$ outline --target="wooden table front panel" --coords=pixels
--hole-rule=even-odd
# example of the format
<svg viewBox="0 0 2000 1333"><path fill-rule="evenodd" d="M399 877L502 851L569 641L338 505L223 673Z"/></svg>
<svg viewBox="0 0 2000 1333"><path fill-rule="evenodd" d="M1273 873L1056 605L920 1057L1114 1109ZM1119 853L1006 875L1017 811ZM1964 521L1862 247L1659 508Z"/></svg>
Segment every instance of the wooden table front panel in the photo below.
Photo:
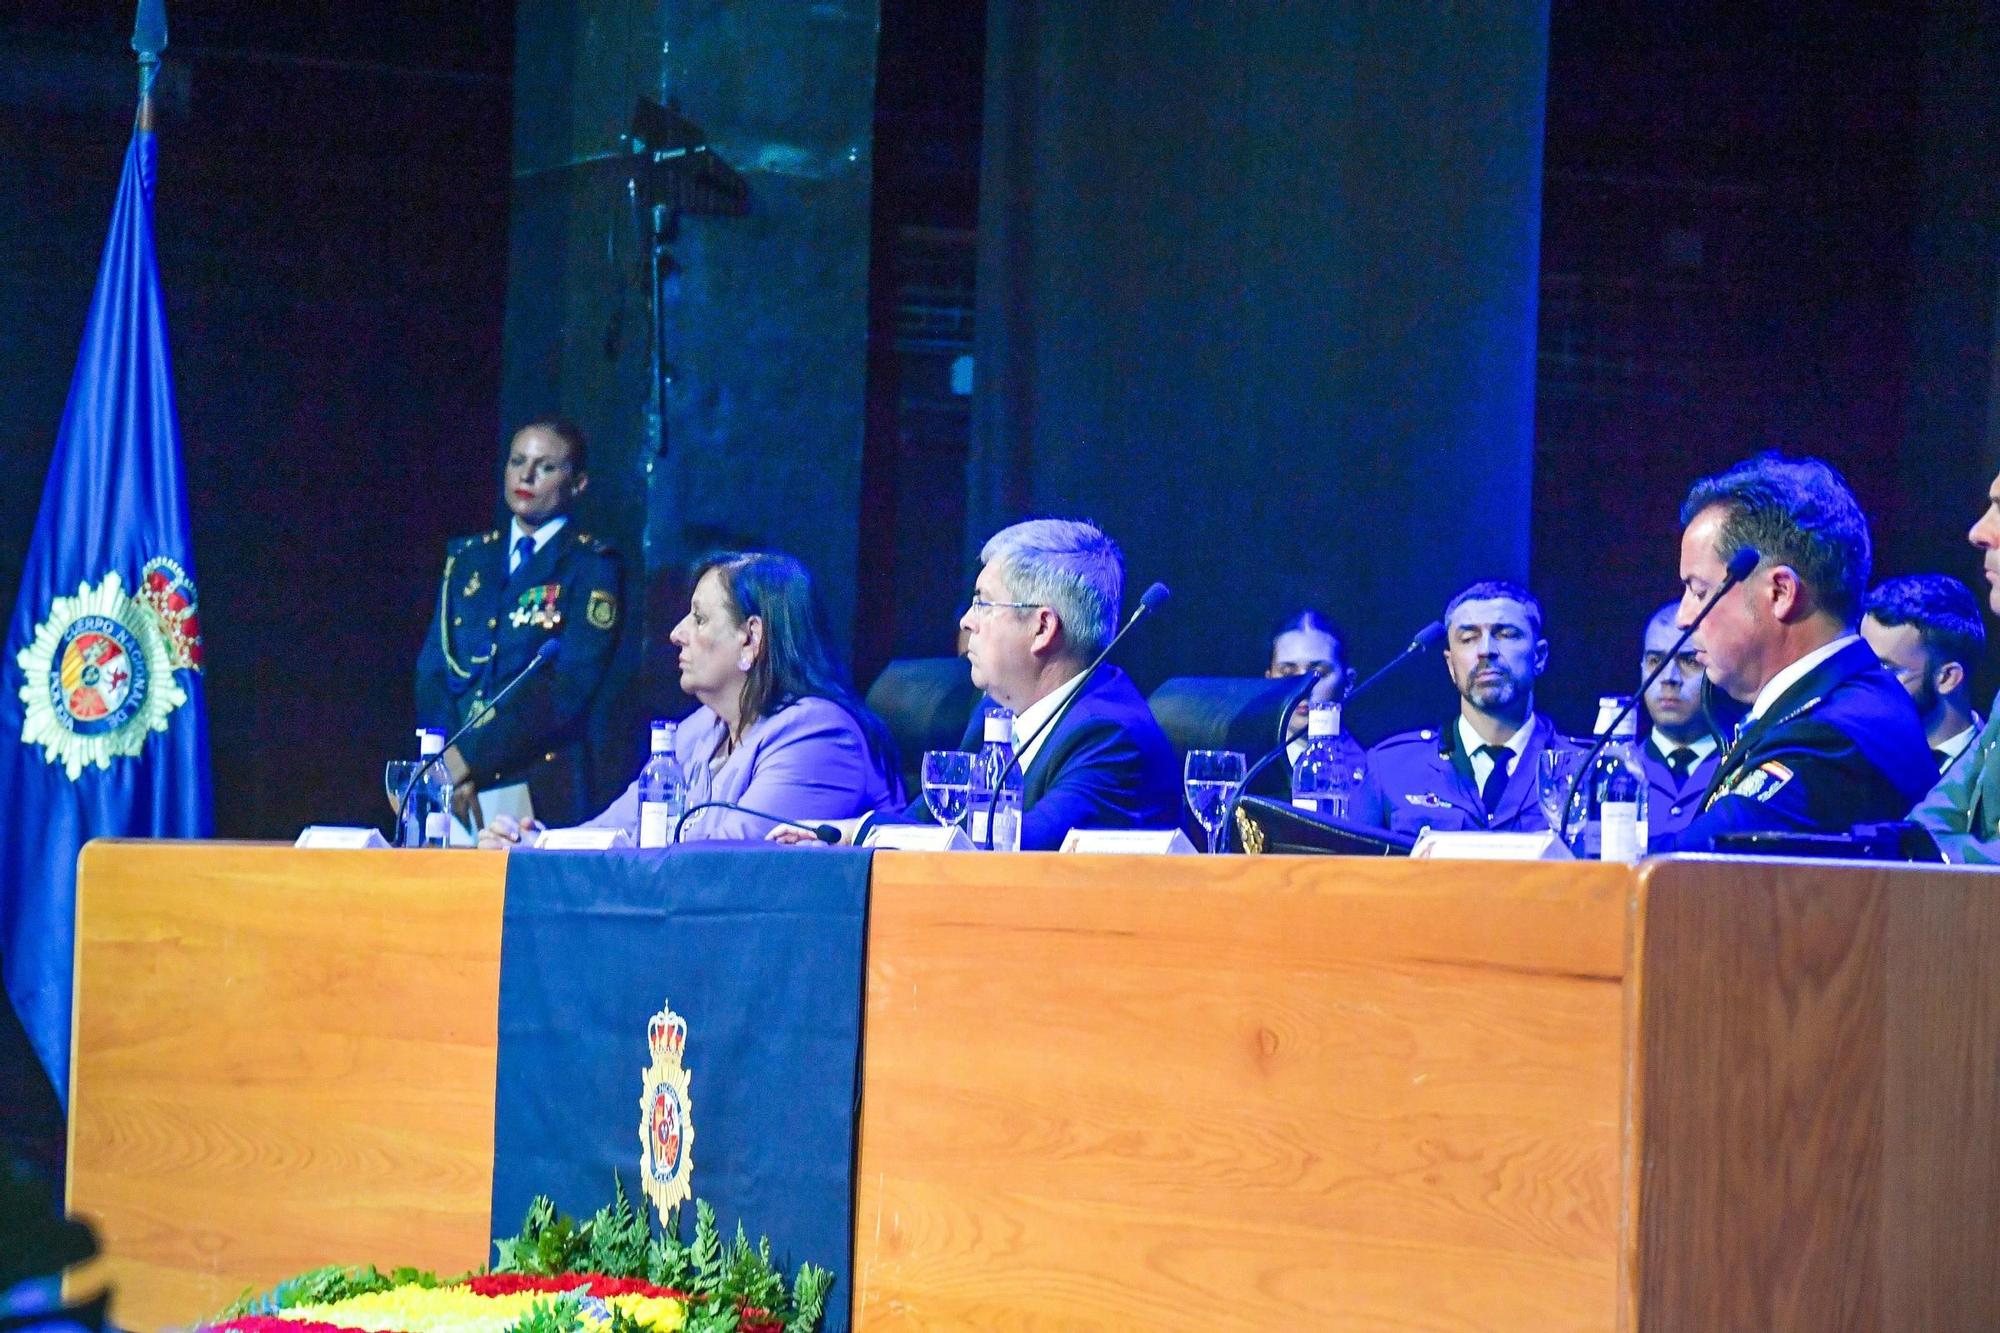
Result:
<svg viewBox="0 0 2000 1333"><path fill-rule="evenodd" d="M1610 1329L1617 1319L1622 996L1630 869L1589 865L1488 865L1289 858L1111 858L882 854L874 862L855 1284L861 1328Z"/></svg>
<svg viewBox="0 0 2000 1333"><path fill-rule="evenodd" d="M69 1151L69 1207L98 1224L117 1324L134 1330L188 1325L241 1293L327 1262L406 1263L459 1272L487 1259L500 931L505 858L462 852L311 852L249 844L92 842L82 854L78 877L77 1025Z"/></svg>

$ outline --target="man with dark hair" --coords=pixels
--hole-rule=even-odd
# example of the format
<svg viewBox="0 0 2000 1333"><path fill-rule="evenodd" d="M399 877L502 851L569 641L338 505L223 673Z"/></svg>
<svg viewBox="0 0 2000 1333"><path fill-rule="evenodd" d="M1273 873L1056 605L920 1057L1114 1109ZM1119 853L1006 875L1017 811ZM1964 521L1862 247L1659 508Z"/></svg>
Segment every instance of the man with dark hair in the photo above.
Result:
<svg viewBox="0 0 2000 1333"><path fill-rule="evenodd" d="M1651 726L1639 756L1649 780L1649 830L1653 836L1677 833L1693 820L1718 764L1721 746L1703 710L1704 673L1694 649L1687 647L1670 659L1668 655L1679 635L1675 625L1680 603L1674 601L1659 608L1647 623L1643 636L1640 675L1641 682L1657 668L1662 671L1642 699Z"/></svg>
<svg viewBox="0 0 2000 1333"><path fill-rule="evenodd" d="M1954 762L1909 816L1932 834L1945 860L1963 864L2000 864L2000 699L1967 752ZM1988 506L1968 534L1968 540L1981 551L1990 609L2000 614L2000 476L1989 486Z"/></svg>
<svg viewBox="0 0 2000 1333"><path fill-rule="evenodd" d="M1985 651L1985 631L1977 602L1963 582L1945 575L1914 575L1886 581L1868 595L1860 631L1883 665L1908 691L1919 712L1938 772L1944 773L1970 747L1982 723L1971 703L1971 673Z"/></svg>
<svg viewBox="0 0 2000 1333"><path fill-rule="evenodd" d="M1844 831L1855 823L1900 820L1936 777L1915 706L1855 631L1872 556L1866 520L1852 492L1834 469L1818 460L1766 454L1696 483L1682 508L1680 625L1685 627L1726 580L1729 560L1748 547L1761 557L1749 575L1722 595L1691 641L1711 683L1750 708L1719 764L1699 815L1679 834L1653 839L1654 850L1710 850L1722 833L1761 830Z"/></svg>
<svg viewBox="0 0 2000 1333"><path fill-rule="evenodd" d="M569 510L588 484L584 438L576 426L558 418L541 418L521 427L512 438L504 467L503 500L511 514L510 525L450 542L434 615L415 670L418 724L451 732L473 718L549 639L560 639L562 652L443 755L458 810L471 838L486 817L502 814L558 826L579 823L601 805L590 786L587 710L609 667L620 617L621 565L616 553L569 522Z"/></svg>
<svg viewBox="0 0 2000 1333"><path fill-rule="evenodd" d="M1533 707L1533 684L1546 668L1548 656L1541 605L1524 587L1505 581L1480 581L1462 590L1445 606L1445 666L1459 697L1458 716L1441 728L1426 728L1390 737L1367 752L1367 775L1355 804L1355 817L1362 822L1412 835L1429 826L1443 830L1537 831L1548 828L1537 798L1538 764L1546 746L1568 744Z"/></svg>

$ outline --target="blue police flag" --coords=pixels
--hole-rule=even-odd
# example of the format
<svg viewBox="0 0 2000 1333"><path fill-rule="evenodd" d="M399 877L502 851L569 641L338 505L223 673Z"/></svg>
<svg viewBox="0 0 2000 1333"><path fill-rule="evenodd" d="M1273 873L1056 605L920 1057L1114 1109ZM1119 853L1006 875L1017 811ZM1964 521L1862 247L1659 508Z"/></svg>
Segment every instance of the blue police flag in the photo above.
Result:
<svg viewBox="0 0 2000 1333"><path fill-rule="evenodd" d="M59 1095L67 1105L76 862L83 843L98 836L205 837L212 826L201 671L202 653L186 496L180 463L166 325L151 223L155 142L143 119L128 149L98 280L0 664L0 964L6 992Z"/></svg>

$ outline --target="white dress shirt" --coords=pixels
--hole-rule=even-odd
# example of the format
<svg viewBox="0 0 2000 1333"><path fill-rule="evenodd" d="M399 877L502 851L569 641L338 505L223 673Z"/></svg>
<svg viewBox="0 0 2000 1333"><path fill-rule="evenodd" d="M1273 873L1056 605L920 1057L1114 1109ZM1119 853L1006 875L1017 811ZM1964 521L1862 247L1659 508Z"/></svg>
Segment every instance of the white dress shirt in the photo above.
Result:
<svg viewBox="0 0 2000 1333"><path fill-rule="evenodd" d="M1469 721L1461 714L1457 721L1459 743L1470 759L1475 786L1482 792L1496 762L1494 756L1480 751L1487 743L1472 727ZM1510 778L1519 771L1519 764L1532 737L1534 721L1532 713L1528 720L1512 734L1503 745L1515 756L1508 772Z"/></svg>
<svg viewBox="0 0 2000 1333"><path fill-rule="evenodd" d="M1853 643L1862 642L1858 634L1847 634L1805 655L1779 671L1760 691L1745 720L1746 725L1761 718L1785 691L1824 661Z"/></svg>
<svg viewBox="0 0 2000 1333"><path fill-rule="evenodd" d="M1019 768L1024 777L1049 738L1046 732L1036 735L1043 725L1082 684L1083 674L1079 673L1018 714L1015 719L1014 734L1017 746L1027 737L1034 736L1033 740L1021 749Z"/></svg>
<svg viewBox="0 0 2000 1333"><path fill-rule="evenodd" d="M518 571L521 561L517 558L520 538L526 537L533 541L533 554L539 554L553 537L567 522L567 515L559 515L543 523L538 529L531 533L523 528L518 517L512 520L510 527L508 572L510 576Z"/></svg>

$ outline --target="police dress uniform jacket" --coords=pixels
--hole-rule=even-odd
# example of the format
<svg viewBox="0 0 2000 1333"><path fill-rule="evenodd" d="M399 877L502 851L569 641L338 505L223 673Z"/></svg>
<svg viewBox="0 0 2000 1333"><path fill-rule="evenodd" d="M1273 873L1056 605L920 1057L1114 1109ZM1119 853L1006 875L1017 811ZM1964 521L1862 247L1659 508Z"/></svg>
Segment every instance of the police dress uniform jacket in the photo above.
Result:
<svg viewBox="0 0 2000 1333"><path fill-rule="evenodd" d="M1951 863L1989 865L2000 864L2000 698L1996 698L1994 708L1973 743L1956 758L1909 816L1931 833L1945 859Z"/></svg>
<svg viewBox="0 0 2000 1333"><path fill-rule="evenodd" d="M555 533L510 576L507 530L495 530L458 539L449 544L434 617L415 670L417 714L421 725L455 732L530 661L546 639L560 639L561 652L458 741L458 749L480 789L526 781L537 819L550 824L572 824L592 813L591 758L587 732L589 705L607 673L622 615L622 572L620 558L603 543L579 532L573 520Z"/></svg>
<svg viewBox="0 0 2000 1333"><path fill-rule="evenodd" d="M1652 837L1652 851L1711 851L1716 837L1727 832L1769 830L1841 832L1858 823L1901 820L1936 781L1936 771L1920 719L1906 691L1880 664L1870 646L1859 639L1831 655L1787 688L1757 720L1748 723L1721 757L1700 813L1680 834Z"/></svg>
<svg viewBox="0 0 2000 1333"><path fill-rule="evenodd" d="M1441 729L1428 728L1400 733L1377 744L1367 754L1367 773L1353 810L1357 821L1414 837L1424 829L1535 832L1549 828L1537 796L1540 756L1547 747L1577 748L1539 712L1530 719L1530 739L1509 774L1496 809L1490 817L1482 802L1469 754L1461 747L1456 718Z"/></svg>
<svg viewBox="0 0 2000 1333"><path fill-rule="evenodd" d="M1178 825L1181 786L1172 747L1140 692L1120 668L1101 665L1051 734L1043 740L1023 778L1021 850L1057 850L1072 828L1172 828ZM997 705L983 697L972 715L960 747L975 752L982 745L985 714ZM912 822L935 822L921 796L903 814Z"/></svg>
<svg viewBox="0 0 2000 1333"><path fill-rule="evenodd" d="M1680 832L1698 815L1723 752L1719 746L1689 768L1686 775L1677 779L1668 763L1659 754L1650 739L1641 746L1641 762L1648 780L1648 839Z"/></svg>

